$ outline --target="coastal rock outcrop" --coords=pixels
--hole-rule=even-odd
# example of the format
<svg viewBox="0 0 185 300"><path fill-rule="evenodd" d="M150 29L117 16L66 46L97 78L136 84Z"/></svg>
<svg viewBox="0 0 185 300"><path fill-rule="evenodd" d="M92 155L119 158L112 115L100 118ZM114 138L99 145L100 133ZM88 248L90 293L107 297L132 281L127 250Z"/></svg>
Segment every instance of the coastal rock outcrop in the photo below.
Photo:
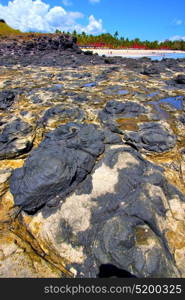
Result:
<svg viewBox="0 0 185 300"><path fill-rule="evenodd" d="M77 44L77 37L65 34L41 34L35 35L33 34L23 35L20 34L15 36L13 40L7 36L6 39L0 37L0 54L1 58L0 65L14 65L19 64L24 65L28 65L32 64L48 66L57 65L63 66L72 65L76 66L77 65L97 63L104 63L104 59L97 55L86 55L86 53L81 50Z"/></svg>
<svg viewBox="0 0 185 300"><path fill-rule="evenodd" d="M137 59L113 57L114 65L104 64L105 57L80 54L71 48L61 49L35 50L35 45L25 46L34 36L22 46L22 41L12 41L12 46L2 53L1 59L0 86L2 98L1 103L6 103L6 91L11 91L15 94L0 112L0 277L76 277L85 278L106 276L110 265L113 271L112 276L148 278L153 277L185 277L185 155L184 84L175 83L174 79L180 74L184 72L185 60L173 60L165 59L156 63L147 58ZM141 75L141 70L153 65L159 67L161 73L150 76ZM40 42L40 49L44 48L48 38ZM19 45L21 50L16 53L12 50Z"/></svg>
<svg viewBox="0 0 185 300"><path fill-rule="evenodd" d="M80 50L76 43L77 43L76 37L72 37L64 34L48 35L45 34L36 36L37 35L33 35L29 34L24 40L24 36L20 35L18 40L15 36L14 43L10 38L10 41L7 40L2 46L3 47L5 51L17 51L19 54L22 51L29 53L35 51L33 52L52 50L57 50L61 49L62 50L71 49L75 51L79 51L80 53Z"/></svg>

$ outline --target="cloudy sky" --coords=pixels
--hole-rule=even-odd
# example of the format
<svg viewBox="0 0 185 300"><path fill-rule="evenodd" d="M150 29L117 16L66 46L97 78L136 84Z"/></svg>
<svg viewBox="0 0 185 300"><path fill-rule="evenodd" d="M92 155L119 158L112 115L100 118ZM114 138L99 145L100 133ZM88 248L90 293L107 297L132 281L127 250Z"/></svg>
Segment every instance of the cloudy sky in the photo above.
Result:
<svg viewBox="0 0 185 300"><path fill-rule="evenodd" d="M152 1L146 0L13 0L9 1L5 0L0 0L0 18L3 18L12 27L25 31L53 32L57 29L68 31L76 30L80 32L84 31L90 34L98 34L104 32L108 32L113 33L118 30L120 36L131 38L139 38L142 40L154 40L177 39L181 38L185 40L185 0L156 0Z"/></svg>

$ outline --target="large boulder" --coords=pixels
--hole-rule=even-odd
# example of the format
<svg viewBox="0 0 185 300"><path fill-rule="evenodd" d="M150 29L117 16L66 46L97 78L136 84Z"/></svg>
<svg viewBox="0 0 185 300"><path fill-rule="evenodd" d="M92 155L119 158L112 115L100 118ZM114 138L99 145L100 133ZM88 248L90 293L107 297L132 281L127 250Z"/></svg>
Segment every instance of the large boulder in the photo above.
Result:
<svg viewBox="0 0 185 300"><path fill-rule="evenodd" d="M14 198L15 204L22 207L26 212L34 212L47 203L49 205L53 205L53 198L60 200L66 197L69 193L75 189L80 182L82 182L91 171L95 163L98 156L104 152L104 143L116 143L121 141L110 134L105 135L102 131L98 130L96 126L92 125L84 125L73 123L69 123L66 125L62 125L55 130L47 134L44 140L37 149L34 150L26 161L23 168L16 169L13 174L10 181L10 188Z"/></svg>

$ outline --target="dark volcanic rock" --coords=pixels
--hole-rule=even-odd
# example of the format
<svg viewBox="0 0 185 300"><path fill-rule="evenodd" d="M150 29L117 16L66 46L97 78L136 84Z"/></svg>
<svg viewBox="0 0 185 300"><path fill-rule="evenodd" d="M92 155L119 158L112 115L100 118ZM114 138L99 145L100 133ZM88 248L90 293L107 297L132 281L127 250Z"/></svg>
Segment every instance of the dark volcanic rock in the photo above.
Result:
<svg viewBox="0 0 185 300"><path fill-rule="evenodd" d="M16 120L9 124L5 126L0 135L0 159L14 158L22 154L27 152L31 149L32 145L33 137L33 128L29 124L24 122L19 119L16 119Z"/></svg>
<svg viewBox="0 0 185 300"><path fill-rule="evenodd" d="M11 106L13 104L16 94L14 91L10 90L3 90L5 91L1 91L0 94L0 110L4 110Z"/></svg>
<svg viewBox="0 0 185 300"><path fill-rule="evenodd" d="M54 65L65 66L71 65L74 67L85 64L89 64L100 63L104 62L103 58L97 55L91 54L87 55L78 47L76 37L64 34L50 34L46 35L42 34L38 35L31 34L26 37L23 35L16 39L18 40L12 40L10 37L6 40L0 38L0 52L1 58L0 65L11 65L20 64L24 66L30 65L30 64L46 66L56 66Z"/></svg>
<svg viewBox="0 0 185 300"><path fill-rule="evenodd" d="M125 134L125 139L127 142L131 142L136 148L154 152L164 152L169 150L175 146L176 144L176 139L175 135L169 133L167 129L166 129L162 126L160 124L151 122L152 123L146 123L142 125L140 125L140 128L138 132L130 132Z"/></svg>
<svg viewBox="0 0 185 300"><path fill-rule="evenodd" d="M182 75L178 75L175 79L175 82L178 84L185 84L185 75L181 74Z"/></svg>
<svg viewBox="0 0 185 300"><path fill-rule="evenodd" d="M95 126L91 125L82 125L73 123L69 123L68 125L61 126L52 132L46 135L45 139L26 161L23 168L15 170L11 178L10 187L11 191L14 196L15 204L21 206L26 212L34 212L39 209L42 205L46 204L50 199L57 196L64 197L71 191L83 180L92 169L95 163L96 157L104 151L104 135L101 131L97 130Z"/></svg>

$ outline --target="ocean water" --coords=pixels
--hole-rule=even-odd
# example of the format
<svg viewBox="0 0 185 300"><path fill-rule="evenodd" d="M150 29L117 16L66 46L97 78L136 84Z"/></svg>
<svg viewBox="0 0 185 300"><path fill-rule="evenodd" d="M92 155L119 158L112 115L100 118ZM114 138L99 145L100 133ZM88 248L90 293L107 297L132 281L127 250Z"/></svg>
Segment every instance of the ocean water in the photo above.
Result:
<svg viewBox="0 0 185 300"><path fill-rule="evenodd" d="M146 54L142 56L143 55L132 56L134 55L121 55L119 56L124 57L138 59L142 57L148 57L152 59L150 60L159 60L159 61L163 59L164 58L173 58L171 59L185 58L185 53L163 53L163 54L158 56L156 55L146 55Z"/></svg>
<svg viewBox="0 0 185 300"><path fill-rule="evenodd" d="M149 57L153 60L162 60L164 58L171 58L176 59L181 58L185 58L185 53L164 53L164 55L160 56L151 56Z"/></svg>

